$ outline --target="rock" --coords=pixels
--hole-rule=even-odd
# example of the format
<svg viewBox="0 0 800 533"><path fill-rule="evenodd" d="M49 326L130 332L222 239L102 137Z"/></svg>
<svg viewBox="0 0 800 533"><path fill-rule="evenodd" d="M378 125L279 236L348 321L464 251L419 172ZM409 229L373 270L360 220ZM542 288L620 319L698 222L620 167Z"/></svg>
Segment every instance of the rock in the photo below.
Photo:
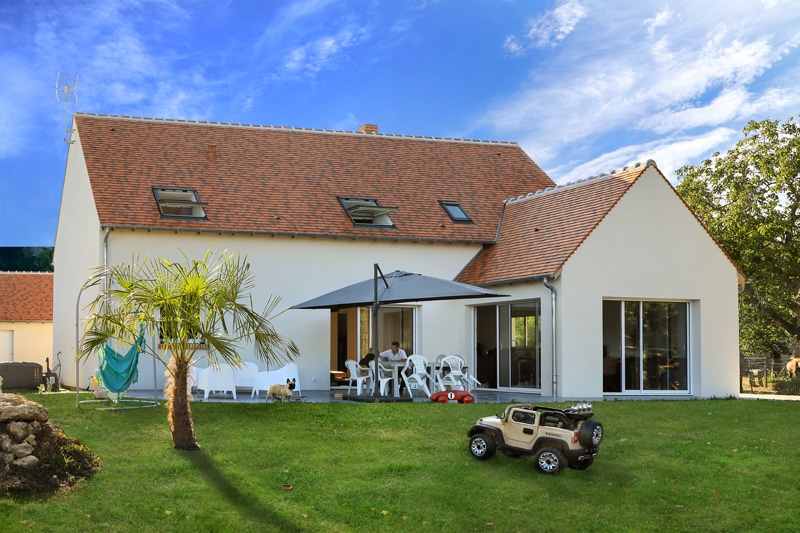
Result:
<svg viewBox="0 0 800 533"><path fill-rule="evenodd" d="M37 465L39 461L34 455L28 455L19 459L18 459L12 463L15 467L16 466L23 468L29 468L33 467Z"/></svg>
<svg viewBox="0 0 800 533"><path fill-rule="evenodd" d="M34 448L33 446L26 442L18 444L11 447L10 452L16 456L17 458L21 458L29 455L33 452Z"/></svg>
<svg viewBox="0 0 800 533"><path fill-rule="evenodd" d="M28 400L18 395L4 393L0 395L0 423L19 420L32 421L47 422L49 418L47 409L39 404Z"/></svg>

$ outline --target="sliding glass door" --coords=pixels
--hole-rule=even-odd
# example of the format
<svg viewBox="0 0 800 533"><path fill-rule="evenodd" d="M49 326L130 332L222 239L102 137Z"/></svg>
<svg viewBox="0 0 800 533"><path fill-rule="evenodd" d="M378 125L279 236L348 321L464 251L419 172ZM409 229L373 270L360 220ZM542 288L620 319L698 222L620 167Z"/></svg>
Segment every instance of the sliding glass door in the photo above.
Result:
<svg viewBox="0 0 800 533"><path fill-rule="evenodd" d="M608 393L621 392L688 391L688 310L690 306L685 302L631 301L603 301L603 390Z"/></svg>
<svg viewBox="0 0 800 533"><path fill-rule="evenodd" d="M476 313L477 351L477 378L486 388L524 388L541 389L541 304L539 299L494 306L479 306Z"/></svg>

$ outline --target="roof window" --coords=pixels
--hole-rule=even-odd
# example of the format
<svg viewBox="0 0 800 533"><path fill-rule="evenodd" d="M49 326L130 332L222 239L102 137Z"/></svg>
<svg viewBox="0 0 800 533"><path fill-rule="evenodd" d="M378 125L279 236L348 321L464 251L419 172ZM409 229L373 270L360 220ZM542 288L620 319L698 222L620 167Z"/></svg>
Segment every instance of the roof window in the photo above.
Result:
<svg viewBox="0 0 800 533"><path fill-rule="evenodd" d="M346 212L355 225L361 225L384 226L393 227L393 223L388 215L398 209L397 207L382 206L377 199L353 197L338 197L339 201Z"/></svg>
<svg viewBox="0 0 800 533"><path fill-rule="evenodd" d="M440 201L440 204L454 222L465 223L472 223L472 220L463 208L460 202L450 201Z"/></svg>
<svg viewBox="0 0 800 533"><path fill-rule="evenodd" d="M205 207L206 203L200 202L196 189L169 188L163 187L153 187L153 192L159 208L162 217L175 218L206 218Z"/></svg>

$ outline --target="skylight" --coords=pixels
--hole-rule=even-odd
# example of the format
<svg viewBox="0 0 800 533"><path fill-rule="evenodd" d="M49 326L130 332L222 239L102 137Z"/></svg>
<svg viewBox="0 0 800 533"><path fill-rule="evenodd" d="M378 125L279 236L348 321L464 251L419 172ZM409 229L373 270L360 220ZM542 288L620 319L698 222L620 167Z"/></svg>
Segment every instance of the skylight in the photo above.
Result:
<svg viewBox="0 0 800 533"><path fill-rule="evenodd" d="M393 223L388 215L398 209L397 207L382 206L377 199L353 197L337 197L342 206L354 224L359 225L363 225L384 226L393 227Z"/></svg>
<svg viewBox="0 0 800 533"><path fill-rule="evenodd" d="M454 222L471 223L471 219L459 202L451 201L440 201L440 204Z"/></svg>
<svg viewBox="0 0 800 533"><path fill-rule="evenodd" d="M200 202L199 197L196 190L192 189L153 187L153 192L159 208L162 217L175 218L200 218L205 219L206 215L204 207L208 204Z"/></svg>

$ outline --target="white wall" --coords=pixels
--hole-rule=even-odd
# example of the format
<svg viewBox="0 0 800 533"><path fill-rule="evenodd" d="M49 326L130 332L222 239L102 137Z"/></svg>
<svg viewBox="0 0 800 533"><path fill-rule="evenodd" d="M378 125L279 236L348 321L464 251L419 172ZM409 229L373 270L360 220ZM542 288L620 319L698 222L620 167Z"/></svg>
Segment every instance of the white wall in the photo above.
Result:
<svg viewBox="0 0 800 533"><path fill-rule="evenodd" d="M559 370L559 395L569 397L602 397L602 303L605 298L690 301L690 393L697 397L739 395L738 362L737 273L734 266L676 194L655 169L650 168L639 179L566 264L558 284L559 346L561 366Z"/></svg>
<svg viewBox="0 0 800 533"><path fill-rule="evenodd" d="M302 390L326 390L329 386L330 356L330 312L326 310L287 310L291 306L347 285L372 278L374 262L378 262L385 274L398 269L451 279L477 251L477 246L455 245L436 245L358 240L344 240L231 235L113 230L108 239L108 264L130 262L132 256L163 257L183 262L181 251L189 257L202 257L208 249L246 254L255 274L255 287L252 293L255 306L260 310L270 295L282 296L282 300L277 309L286 311L275 318L273 323L279 333L295 341L302 353L298 362ZM425 331L418 340L418 349L426 352L438 350L464 353L468 348L464 306L462 302L433 302L425 304L419 331ZM148 390L152 388L153 372L150 357L139 365L139 382L131 388ZM245 360L256 362L265 371L265 363L255 360L251 346L242 346L242 355ZM164 380L163 367L158 366L157 385L161 389Z"/></svg>
<svg viewBox="0 0 800 533"><path fill-rule="evenodd" d="M0 362L6 361L23 362L33 362L40 363L44 372L47 368L45 359L49 357L51 370L56 365L55 356L51 351L52 347L51 341L53 328L53 324L49 322L0 322L0 337L6 342L10 342L13 358L4 358L3 354L0 354Z"/></svg>
<svg viewBox="0 0 800 533"><path fill-rule="evenodd" d="M61 383L75 387L76 361L76 311L78 295L82 286L92 274L92 269L102 264L102 235L84 160L79 135L73 123L75 143L70 146L66 166L54 252L54 295L52 353L62 352L62 365L60 375ZM80 363L81 387L85 387L89 376L97 366L96 359ZM81 317L85 316L84 307L93 300L97 292L91 289L83 293L80 304Z"/></svg>

